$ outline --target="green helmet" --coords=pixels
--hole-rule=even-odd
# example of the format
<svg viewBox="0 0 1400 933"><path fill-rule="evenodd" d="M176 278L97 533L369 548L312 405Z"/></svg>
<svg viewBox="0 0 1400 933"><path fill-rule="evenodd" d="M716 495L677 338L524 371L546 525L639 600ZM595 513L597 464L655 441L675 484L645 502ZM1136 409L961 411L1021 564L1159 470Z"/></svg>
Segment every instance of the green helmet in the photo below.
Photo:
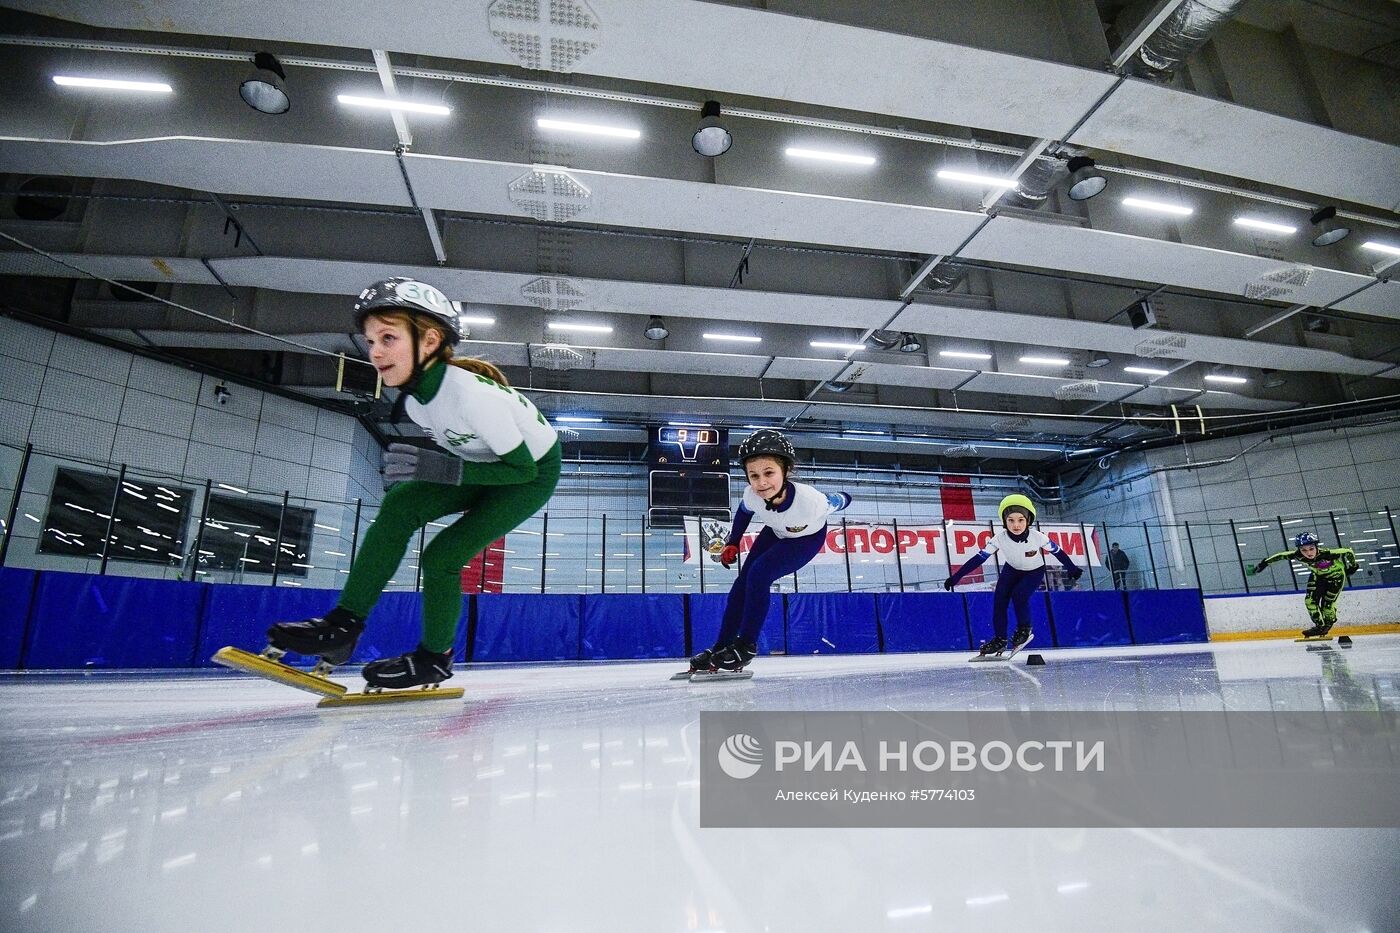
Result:
<svg viewBox="0 0 1400 933"><path fill-rule="evenodd" d="M1008 511L1021 511L1026 517L1028 522L1034 522L1036 518L1036 510L1034 505L1028 497L1020 494L1011 494L1002 499L998 507L998 516L1004 522Z"/></svg>

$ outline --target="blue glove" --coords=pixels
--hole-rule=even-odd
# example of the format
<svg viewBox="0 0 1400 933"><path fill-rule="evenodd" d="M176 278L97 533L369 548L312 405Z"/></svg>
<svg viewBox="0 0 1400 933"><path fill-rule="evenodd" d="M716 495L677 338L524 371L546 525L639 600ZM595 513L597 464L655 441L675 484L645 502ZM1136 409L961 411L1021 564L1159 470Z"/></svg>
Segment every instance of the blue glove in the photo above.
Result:
<svg viewBox="0 0 1400 933"><path fill-rule="evenodd" d="M946 578L943 584L943 588L947 591L953 591L956 584L952 577Z"/></svg>
<svg viewBox="0 0 1400 933"><path fill-rule="evenodd" d="M394 443L389 445L383 459L383 482L386 490L396 483L413 480L453 485L460 485L464 461L452 455L405 444Z"/></svg>

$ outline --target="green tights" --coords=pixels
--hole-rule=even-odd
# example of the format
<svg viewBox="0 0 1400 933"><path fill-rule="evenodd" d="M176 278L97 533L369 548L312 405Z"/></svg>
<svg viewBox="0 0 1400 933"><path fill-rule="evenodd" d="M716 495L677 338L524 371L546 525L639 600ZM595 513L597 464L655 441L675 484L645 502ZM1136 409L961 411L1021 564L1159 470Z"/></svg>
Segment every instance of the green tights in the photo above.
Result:
<svg viewBox="0 0 1400 933"><path fill-rule="evenodd" d="M337 605L363 619L367 617L402 559L414 534L431 520L455 513L466 513L436 535L420 555L423 596L423 648L441 653L452 647L462 609L461 569L490 544L522 523L546 504L559 480L561 457L557 446L538 462L538 476L529 483L508 485L453 485L414 481L399 483L385 495L378 515L367 532Z"/></svg>

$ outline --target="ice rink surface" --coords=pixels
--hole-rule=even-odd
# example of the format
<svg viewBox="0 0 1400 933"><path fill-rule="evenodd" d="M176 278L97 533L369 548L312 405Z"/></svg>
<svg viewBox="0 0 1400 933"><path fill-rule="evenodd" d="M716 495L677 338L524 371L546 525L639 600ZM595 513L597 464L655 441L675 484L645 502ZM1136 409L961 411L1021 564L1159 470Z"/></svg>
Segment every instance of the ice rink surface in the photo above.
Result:
<svg viewBox="0 0 1400 933"><path fill-rule="evenodd" d="M616 931L1230 930L1389 931L1400 929L1400 830L1050 830L701 830L698 825L698 715L705 710L1219 709L1400 710L1400 636L1366 636L1347 649L1272 642L1043 652L1047 666L970 665L963 654L758 659L753 680L700 686L668 681L676 662L459 668L451 685L466 687L466 700L364 709L317 710L309 694L234 673L0 676L0 931L409 930ZM357 671L340 677L358 690Z"/></svg>

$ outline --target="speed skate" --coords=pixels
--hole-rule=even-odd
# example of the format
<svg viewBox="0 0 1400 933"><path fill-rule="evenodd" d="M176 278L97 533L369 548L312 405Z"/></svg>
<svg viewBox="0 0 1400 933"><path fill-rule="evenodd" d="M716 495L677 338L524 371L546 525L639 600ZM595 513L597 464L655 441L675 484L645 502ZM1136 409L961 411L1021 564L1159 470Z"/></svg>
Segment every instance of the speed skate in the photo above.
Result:
<svg viewBox="0 0 1400 933"><path fill-rule="evenodd" d="M325 674L329 672L329 666L322 660L310 672L289 666L280 660L284 653L271 646L258 655L232 646L225 646L211 658L215 663L321 696L318 708L399 703L426 700L444 700L461 698L464 694L464 688L444 688L434 685L413 689L390 691L370 687L359 693L350 693L346 686L330 680Z"/></svg>
<svg viewBox="0 0 1400 933"><path fill-rule="evenodd" d="M1026 639L1018 644L1010 645L1008 651L1006 647L1001 650L984 654L979 653L968 660L973 663L984 662L1010 662L1018 652L1030 644L1034 636L1032 632Z"/></svg>
<svg viewBox="0 0 1400 933"><path fill-rule="evenodd" d="M692 672L681 672L672 676L671 680L688 680L691 684L712 683L727 681L746 680L752 678L754 672L747 670L729 671L723 670L701 670Z"/></svg>

